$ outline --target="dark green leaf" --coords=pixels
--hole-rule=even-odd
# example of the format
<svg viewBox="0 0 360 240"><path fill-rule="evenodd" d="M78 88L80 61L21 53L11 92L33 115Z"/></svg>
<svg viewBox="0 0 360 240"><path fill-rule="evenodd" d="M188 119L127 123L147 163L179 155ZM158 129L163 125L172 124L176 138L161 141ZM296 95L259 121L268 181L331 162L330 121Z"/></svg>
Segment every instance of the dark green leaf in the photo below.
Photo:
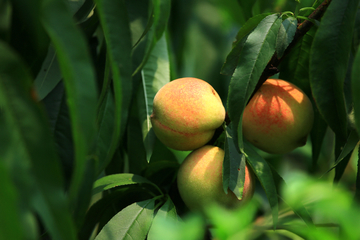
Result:
<svg viewBox="0 0 360 240"><path fill-rule="evenodd" d="M126 121L127 121L131 95L131 90L132 86L131 81L131 73L132 69L131 60L131 38L128 15L124 1L110 0L112 1L96 0L97 9L107 45L107 52L110 66L112 73L114 90L115 106L116 111L115 112L114 127L111 144L109 147L109 152L105 161L105 165L110 162L118 144L125 132Z"/></svg>
<svg viewBox="0 0 360 240"><path fill-rule="evenodd" d="M243 111L249 99L252 94L259 79L268 62L274 54L277 35L279 29L282 21L278 14L273 14L264 18L254 30L249 35L240 54L239 63L230 82L229 89L227 107L232 126L233 131L237 133L233 136L236 146L241 149L243 148L242 139L242 123L241 125Z"/></svg>
<svg viewBox="0 0 360 240"><path fill-rule="evenodd" d="M97 92L95 86L95 75L85 39L73 21L72 16L64 2L60 0L53 1L51 0L44 0L42 7L42 22L50 37L56 51L60 67L64 80L68 105L72 124L72 128L75 150L75 166L70 189L70 200L75 207L82 196L79 196L79 189L82 184L88 159L88 155L92 146L95 130L95 124ZM90 181L89 185L93 184Z"/></svg>
<svg viewBox="0 0 360 240"><path fill-rule="evenodd" d="M10 35L11 19L11 14L12 10L11 9L11 5L9 0L5 0L5 1L0 2L0 39L2 39L4 41L8 42Z"/></svg>
<svg viewBox="0 0 360 240"><path fill-rule="evenodd" d="M0 239L24 239L24 234L23 229L19 226L21 222L20 219L20 210L18 206L17 191L4 165L4 162L0 162L0 180L1 184L0 193L0 198L2 202L0 205L0 211L2 216L0 219Z"/></svg>
<svg viewBox="0 0 360 240"><path fill-rule="evenodd" d="M359 140L358 134L354 131L351 131L347 139L346 143L342 148L341 146L342 151L341 152L337 158L334 164L325 174L329 172L333 169L342 161L348 156L350 157L350 153L352 152ZM348 158L347 160L349 160Z"/></svg>
<svg viewBox="0 0 360 240"><path fill-rule="evenodd" d="M66 188L70 187L69 186L73 169L74 154L72 134L71 131L71 126L68 108L66 102L65 92L63 82L60 82L43 100L42 102L45 106L50 124L50 128L54 137L55 142L57 149L58 154L60 158L62 164L65 181Z"/></svg>
<svg viewBox="0 0 360 240"><path fill-rule="evenodd" d="M310 79L311 87L318 109L332 130L342 139L346 139L347 133L347 111L345 105L343 88L351 46L355 17L359 0L333 0L323 16L322 20L313 42L311 50L310 61Z"/></svg>
<svg viewBox="0 0 360 240"><path fill-rule="evenodd" d="M225 153L223 165L223 188L226 194L229 188L238 198L240 200L242 199L243 189L245 181L245 166L246 162L244 154L240 154L237 150L232 138L233 134L232 130L228 127L225 127L226 136L225 143Z"/></svg>
<svg viewBox="0 0 360 240"><path fill-rule="evenodd" d="M121 173L123 174L119 174L109 175L101 178L94 183L93 191L93 195L103 191L106 190L117 187L122 186L138 184L143 184L141 183L149 184L153 186L158 189L161 194L161 190L154 184L145 178L138 175L127 173Z"/></svg>
<svg viewBox="0 0 360 240"><path fill-rule="evenodd" d="M295 35L295 33L297 29L297 19L293 17L288 17L283 21L281 26L280 27L276 42L276 49L277 57L280 58L282 57L286 49L292 41Z"/></svg>
<svg viewBox="0 0 360 240"><path fill-rule="evenodd" d="M109 146L111 146L114 129L115 125L114 120L115 122L115 106L113 93L111 89L107 88L108 89L104 90L106 95L102 101L98 111L98 130L96 138L96 147L95 152L98 157L99 166L98 167L98 173L103 171L108 164L109 160L107 160L111 157L111 153L109 151Z"/></svg>
<svg viewBox="0 0 360 240"><path fill-rule="evenodd" d="M132 204L127 207L114 216L103 228L94 240L107 240L119 239L140 240L145 239L153 218L154 210L154 206L155 200L153 199L148 200Z"/></svg>
<svg viewBox="0 0 360 240"><path fill-rule="evenodd" d="M251 144L244 140L245 153L247 158L247 162L251 167L257 178L260 182L265 192L272 210L273 221L274 229L276 228L278 216L278 197L276 187L271 169L267 162L261 157L251 145Z"/></svg>
<svg viewBox="0 0 360 240"><path fill-rule="evenodd" d="M38 97L39 101L46 97L55 87L60 81L62 77L58 61L56 57L56 52L53 46L50 46L47 55L37 76L34 82L34 86L36 90Z"/></svg>
<svg viewBox="0 0 360 240"><path fill-rule="evenodd" d="M232 75L236 68L238 64L239 56L246 40L246 36L267 16L271 14L272 13L265 13L263 14L257 15L249 19L240 29L236 37L236 42L235 42L231 51L228 55L225 62L223 66L222 65L221 73L225 75Z"/></svg>
<svg viewBox="0 0 360 240"><path fill-rule="evenodd" d="M355 125L357 132L360 135L360 87L360 48L358 48L353 65L352 72L351 80L353 104L354 109L354 113Z"/></svg>
<svg viewBox="0 0 360 240"><path fill-rule="evenodd" d="M11 163L18 168L18 174L22 173L16 178L26 180L28 182L21 182L27 202L35 209L45 225L53 239L75 239L75 230L67 204L63 188L63 184L59 162L48 125L48 121L39 105L35 103L31 96L31 79L30 74L25 66L8 46L1 42L0 43L0 104L3 108L10 129L16 145L17 152L13 156Z"/></svg>

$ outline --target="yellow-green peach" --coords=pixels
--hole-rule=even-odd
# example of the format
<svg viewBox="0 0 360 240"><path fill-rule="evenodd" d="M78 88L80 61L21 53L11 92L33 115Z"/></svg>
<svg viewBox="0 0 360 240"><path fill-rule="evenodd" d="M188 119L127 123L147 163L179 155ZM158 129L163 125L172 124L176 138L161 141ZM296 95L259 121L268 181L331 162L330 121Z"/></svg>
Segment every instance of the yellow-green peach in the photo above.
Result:
<svg viewBox="0 0 360 240"><path fill-rule="evenodd" d="M270 153L279 154L283 154L291 151L298 147L302 146L306 143L308 135L312 129L314 117L313 107L310 100L302 90L293 84L283 80L277 79L268 79L253 96L244 110L242 126L244 137L255 146L264 151Z"/></svg>
<svg viewBox="0 0 360 240"><path fill-rule="evenodd" d="M206 145L196 150L195 150L188 155L180 166L177 177L177 184L180 195L185 204L190 210L203 212L206 207L212 204L218 204L227 208L236 208L242 205L246 202L251 199L254 193L255 181L255 177L248 168L248 166L245 167L245 179L243 191L243 196L240 201L233 192L229 190L227 194L223 191L222 171L224 156L224 152L221 148L214 146Z"/></svg>
<svg viewBox="0 0 360 240"><path fill-rule="evenodd" d="M165 145L176 150L192 150L200 147L206 144L213 136L216 129L224 122L225 116L225 110L221 100L218 94L210 84L200 79L187 77L189 78L180 78L172 81L163 86L157 93L154 98L153 105L153 112L151 116L151 123L156 136Z"/></svg>

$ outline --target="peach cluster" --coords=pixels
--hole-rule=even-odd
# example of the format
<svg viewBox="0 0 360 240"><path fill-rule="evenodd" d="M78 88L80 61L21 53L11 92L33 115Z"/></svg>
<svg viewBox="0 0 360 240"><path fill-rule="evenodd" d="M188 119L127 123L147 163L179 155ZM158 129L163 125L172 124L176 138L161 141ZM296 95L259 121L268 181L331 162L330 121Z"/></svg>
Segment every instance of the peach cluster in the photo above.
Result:
<svg viewBox="0 0 360 240"><path fill-rule="evenodd" d="M151 116L151 121L154 132L158 139L165 145L176 150L194 150L186 158L179 168L177 181L180 195L189 209L203 211L206 206L215 202L225 207L233 208L238 206L252 197L254 190L254 177L246 166L245 177L245 183L243 193L243 197L240 201L231 190L226 194L223 189L222 174L222 169L224 157L224 152L221 148L214 146L206 145L212 138L216 129L222 125L225 119L225 109L218 94L212 86L203 80L195 78L181 78L172 81L161 88L156 95L153 102L153 112Z"/></svg>

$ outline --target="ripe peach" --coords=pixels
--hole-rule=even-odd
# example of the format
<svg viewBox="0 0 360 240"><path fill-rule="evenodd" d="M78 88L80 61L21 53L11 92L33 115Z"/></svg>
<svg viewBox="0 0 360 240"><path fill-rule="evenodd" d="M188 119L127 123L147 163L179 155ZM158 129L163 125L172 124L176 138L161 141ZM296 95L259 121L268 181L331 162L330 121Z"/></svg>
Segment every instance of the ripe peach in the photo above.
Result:
<svg viewBox="0 0 360 240"><path fill-rule="evenodd" d="M221 148L214 146L206 145L194 151L187 156L179 169L177 177L177 183L180 195L184 202L188 207L190 209L195 211L198 210L203 211L208 204L217 203L228 208L234 208L239 206L251 199L254 193L255 179L253 174L249 170L247 165L245 169L245 181L242 200L239 200L233 192L229 190L227 195L223 190L222 173L222 169L224 157L224 152Z"/></svg>
<svg viewBox="0 0 360 240"><path fill-rule="evenodd" d="M312 128L314 118L314 114L312 104L310 100L301 89L297 87L293 84L283 80L277 79L268 79L254 95L245 109L243 115L243 134L245 138L258 148L269 153L274 153L281 154L289 152L298 147L302 146L306 143L307 137Z"/></svg>
<svg viewBox="0 0 360 240"><path fill-rule="evenodd" d="M162 143L171 148L178 150L192 150L200 147L204 145L212 138L216 128L220 127L225 118L225 110L221 100L218 94L211 85L204 81L196 78L180 78L169 82L158 91L154 98L153 105L153 112L151 116L151 122L155 134Z"/></svg>

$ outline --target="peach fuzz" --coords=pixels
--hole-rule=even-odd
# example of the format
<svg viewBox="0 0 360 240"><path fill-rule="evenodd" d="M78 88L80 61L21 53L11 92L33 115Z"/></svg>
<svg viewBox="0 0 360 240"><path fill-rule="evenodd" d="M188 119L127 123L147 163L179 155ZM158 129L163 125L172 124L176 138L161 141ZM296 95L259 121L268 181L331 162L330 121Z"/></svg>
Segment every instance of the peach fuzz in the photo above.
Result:
<svg viewBox="0 0 360 240"><path fill-rule="evenodd" d="M170 82L163 86L157 93L154 98L153 105L153 112L151 116L151 122L155 134L162 143L171 148L178 150L192 150L200 147L206 144L213 136L216 129L221 126L225 118L225 110L221 100L218 94L210 84L200 79L190 77L177 79Z"/></svg>
<svg viewBox="0 0 360 240"><path fill-rule="evenodd" d="M244 110L242 126L244 137L254 145L265 152L279 154L287 153L305 144L312 127L314 119L314 114L312 104L310 100L302 90L293 84L283 80L277 79L268 79L253 96Z"/></svg>
<svg viewBox="0 0 360 240"><path fill-rule="evenodd" d="M241 206L253 197L255 186L255 177L249 170L247 165L245 169L245 180L243 192L243 197L240 201L233 192L229 190L227 195L223 190L222 171L224 156L224 152L221 148L214 146L206 145L194 151L187 156L179 168L177 182L180 195L186 205L190 210L197 211L204 211L204 208L210 204L216 203L227 208L235 208Z"/></svg>

